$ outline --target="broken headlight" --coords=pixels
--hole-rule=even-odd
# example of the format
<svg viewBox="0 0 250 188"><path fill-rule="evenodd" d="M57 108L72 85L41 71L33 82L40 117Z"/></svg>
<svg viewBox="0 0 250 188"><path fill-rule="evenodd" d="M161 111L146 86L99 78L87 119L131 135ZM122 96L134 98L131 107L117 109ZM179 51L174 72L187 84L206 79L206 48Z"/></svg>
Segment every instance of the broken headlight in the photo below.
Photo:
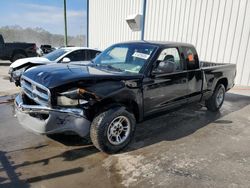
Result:
<svg viewBox="0 0 250 188"><path fill-rule="evenodd" d="M83 95L85 92L85 90L83 89L77 88L79 89L76 89L61 93L59 93L59 96L57 98L57 105L62 106L74 106L87 104L88 102L89 101L85 100Z"/></svg>
<svg viewBox="0 0 250 188"><path fill-rule="evenodd" d="M13 70L14 70L13 67L10 67L8 73L8 74L12 74Z"/></svg>
<svg viewBox="0 0 250 188"><path fill-rule="evenodd" d="M21 77L21 76L24 72L26 68L27 67L23 67L23 68L13 71L12 70L12 75L14 78L18 78Z"/></svg>

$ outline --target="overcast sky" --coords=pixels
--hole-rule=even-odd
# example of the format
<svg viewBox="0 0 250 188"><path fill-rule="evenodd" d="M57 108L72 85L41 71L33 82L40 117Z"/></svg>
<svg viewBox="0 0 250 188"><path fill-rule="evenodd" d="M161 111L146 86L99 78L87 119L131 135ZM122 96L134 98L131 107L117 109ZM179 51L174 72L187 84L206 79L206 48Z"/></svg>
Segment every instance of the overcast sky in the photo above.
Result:
<svg viewBox="0 0 250 188"><path fill-rule="evenodd" d="M63 34L64 32L63 2L63 0L10 0L0 0L0 27L10 25L18 25L24 27L40 27L52 33L59 34ZM73 36L81 34L86 34L86 0L67 0L68 35L72 35Z"/></svg>

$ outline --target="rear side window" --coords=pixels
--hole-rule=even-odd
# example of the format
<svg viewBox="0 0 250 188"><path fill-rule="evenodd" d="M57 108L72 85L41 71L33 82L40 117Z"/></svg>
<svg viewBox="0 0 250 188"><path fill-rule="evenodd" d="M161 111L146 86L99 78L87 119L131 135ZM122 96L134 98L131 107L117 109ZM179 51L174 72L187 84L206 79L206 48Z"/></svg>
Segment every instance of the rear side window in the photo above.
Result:
<svg viewBox="0 0 250 188"><path fill-rule="evenodd" d="M95 50L85 50L85 57L86 57L85 61L88 61L94 59L99 53L100 55L100 52Z"/></svg>
<svg viewBox="0 0 250 188"><path fill-rule="evenodd" d="M198 57L195 50L193 48L187 47L183 47L183 50L185 59L187 66L187 70L189 70L198 69L199 67L199 62Z"/></svg>
<svg viewBox="0 0 250 188"><path fill-rule="evenodd" d="M91 50L90 53L90 58L93 59L99 54L102 52L99 51Z"/></svg>

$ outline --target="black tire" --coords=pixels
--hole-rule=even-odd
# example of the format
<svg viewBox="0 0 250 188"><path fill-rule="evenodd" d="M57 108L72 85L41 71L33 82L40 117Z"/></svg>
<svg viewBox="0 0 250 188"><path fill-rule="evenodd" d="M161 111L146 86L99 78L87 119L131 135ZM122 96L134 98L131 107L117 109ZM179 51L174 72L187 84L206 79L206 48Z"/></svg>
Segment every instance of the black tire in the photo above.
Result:
<svg viewBox="0 0 250 188"><path fill-rule="evenodd" d="M11 62L14 62L19 59L26 58L26 55L21 53L17 53L15 54L14 54L11 60Z"/></svg>
<svg viewBox="0 0 250 188"><path fill-rule="evenodd" d="M215 90L214 91L213 95L207 100L206 99L205 104L208 110L214 112L218 111L221 107L223 104L225 97L225 88L223 84L218 84ZM219 94L220 96L221 94L222 99L218 101Z"/></svg>
<svg viewBox="0 0 250 188"><path fill-rule="evenodd" d="M125 107L116 107L103 112L96 116L91 124L90 133L91 140L95 147L101 151L103 152L110 153L115 153L125 148L129 143L132 139L135 131L135 127L136 121L134 115L126 110ZM110 132L112 126L114 126L116 119L121 117L125 117L125 120L121 121L123 122L126 120L125 124L129 121L130 125L129 132L126 134L124 133L125 136L124 137L125 140L121 143L119 144L115 144L111 143L110 138L108 138L108 134L112 134ZM120 133L120 139L122 134L123 133ZM116 136L112 136L110 137L114 137Z"/></svg>

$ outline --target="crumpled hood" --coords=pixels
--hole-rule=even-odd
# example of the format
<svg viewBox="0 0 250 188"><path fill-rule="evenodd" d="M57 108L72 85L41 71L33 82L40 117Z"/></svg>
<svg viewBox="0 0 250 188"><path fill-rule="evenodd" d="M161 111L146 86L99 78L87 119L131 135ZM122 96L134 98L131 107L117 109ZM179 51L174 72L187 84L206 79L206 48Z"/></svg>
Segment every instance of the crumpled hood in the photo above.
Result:
<svg viewBox="0 0 250 188"><path fill-rule="evenodd" d="M59 86L70 83L75 83L73 82L95 79L129 79L142 78L142 74L125 73L109 71L100 68L95 66L91 66L69 65L71 64L65 65L52 64L50 65L45 65L28 69L23 75L24 76L48 88L52 89Z"/></svg>
<svg viewBox="0 0 250 188"><path fill-rule="evenodd" d="M19 59L14 62L10 65L10 67L15 69L16 68L23 65L28 63L30 62L34 64L47 64L52 62L47 59L43 57L31 57L29 58L25 58Z"/></svg>

